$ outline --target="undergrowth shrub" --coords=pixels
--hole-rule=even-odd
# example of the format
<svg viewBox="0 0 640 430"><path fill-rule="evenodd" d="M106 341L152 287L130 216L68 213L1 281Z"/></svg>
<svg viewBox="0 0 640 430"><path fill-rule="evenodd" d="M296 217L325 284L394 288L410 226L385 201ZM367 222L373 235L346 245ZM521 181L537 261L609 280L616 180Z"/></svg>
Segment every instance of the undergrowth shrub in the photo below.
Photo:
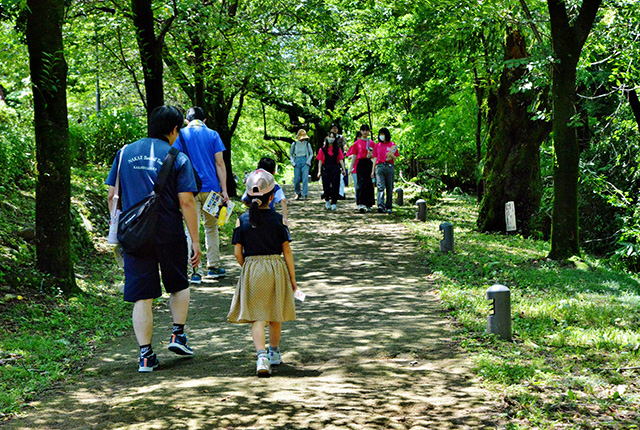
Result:
<svg viewBox="0 0 640 430"><path fill-rule="evenodd" d="M0 146L0 160L2 160L2 169L0 169L0 193L4 193L8 188L17 186L23 188L27 188L33 184L33 180L35 169L35 143L31 121L26 121L20 118L15 110L5 105L0 105L0 134L2 137L2 143Z"/></svg>
<svg viewBox="0 0 640 430"><path fill-rule="evenodd" d="M130 110L117 110L105 110L97 114L93 114L86 120L70 125L70 139L74 158L79 162L92 162L110 165L117 151L123 146L146 136L146 118L143 113Z"/></svg>

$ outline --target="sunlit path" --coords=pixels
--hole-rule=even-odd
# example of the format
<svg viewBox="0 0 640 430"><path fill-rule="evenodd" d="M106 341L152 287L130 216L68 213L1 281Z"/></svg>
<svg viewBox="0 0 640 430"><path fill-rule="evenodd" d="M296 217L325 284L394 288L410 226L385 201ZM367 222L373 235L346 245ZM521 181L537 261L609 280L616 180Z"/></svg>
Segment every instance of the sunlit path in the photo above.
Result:
<svg viewBox="0 0 640 430"><path fill-rule="evenodd" d="M439 309L436 296L430 291L426 275L417 255L417 243L403 226L384 215L355 213L353 199L339 202L339 210L327 213L319 197L319 188L314 184L307 202L290 202L290 218L299 287L308 295L304 303L297 302L297 322L284 324L282 347L284 363L269 380L255 377L254 352L247 325L230 325L225 320L239 270L228 246L224 259L229 275L218 282L206 282L193 289L192 305L187 328L196 357L183 360L172 355L159 342L166 339L170 322L167 302L157 305L154 341L162 365L151 374L137 374L137 347L132 335L121 339L87 364L82 376L55 391L28 411L28 416L5 424L7 428L40 429L100 428L105 429L232 429L249 428L328 429L421 428L468 429L493 428L492 406L468 370L469 362L451 340L453 331Z"/></svg>

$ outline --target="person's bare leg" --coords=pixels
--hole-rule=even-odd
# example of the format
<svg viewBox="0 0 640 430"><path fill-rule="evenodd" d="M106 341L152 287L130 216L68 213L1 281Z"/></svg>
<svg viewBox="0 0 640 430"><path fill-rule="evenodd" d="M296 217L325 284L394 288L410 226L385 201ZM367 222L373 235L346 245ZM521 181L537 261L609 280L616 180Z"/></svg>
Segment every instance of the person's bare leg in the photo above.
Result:
<svg viewBox="0 0 640 430"><path fill-rule="evenodd" d="M269 334L270 346L273 348L277 348L279 345L281 334L282 327L282 323L280 322L270 322L269 325L270 326L269 330Z"/></svg>
<svg viewBox="0 0 640 430"><path fill-rule="evenodd" d="M188 312L190 300L190 287L175 293L171 293L169 303L174 325L175 324L185 324Z"/></svg>
<svg viewBox="0 0 640 430"><path fill-rule="evenodd" d="M153 325L153 320L152 305L153 299L137 300L134 305L132 317L134 332L138 341L139 345L147 345L151 344Z"/></svg>
<svg viewBox="0 0 640 430"><path fill-rule="evenodd" d="M265 343L265 321L256 321L252 323L252 336L256 350L257 352L261 350L266 350Z"/></svg>

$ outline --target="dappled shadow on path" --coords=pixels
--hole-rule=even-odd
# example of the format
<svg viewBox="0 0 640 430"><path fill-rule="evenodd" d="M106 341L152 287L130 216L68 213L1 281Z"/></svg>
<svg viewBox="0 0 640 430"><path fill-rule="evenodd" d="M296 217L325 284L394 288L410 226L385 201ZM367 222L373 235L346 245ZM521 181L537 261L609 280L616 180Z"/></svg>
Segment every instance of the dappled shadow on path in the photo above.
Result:
<svg viewBox="0 0 640 430"><path fill-rule="evenodd" d="M89 364L81 377L38 402L26 417L6 423L8 428L199 429L242 428L322 429L433 428L454 429L494 427L490 405L470 374L467 360L451 339L453 332L441 314L436 297L430 292L424 268L418 263L415 241L400 224L383 215L353 213L353 201L341 202L338 212L326 212L320 199L290 203L291 232L299 286L308 296L304 303L297 302L297 321L284 324L281 346L284 362L268 380L255 378L255 359L248 325L233 325L225 322L239 270L228 248L224 251L229 274L226 279L205 282L193 290L187 331L197 355L186 359L171 355L160 342L168 338L170 318L166 301L156 305L154 345L162 364L153 374L138 375L135 360L137 348L133 335L119 340ZM320 193L314 184L313 196Z"/></svg>

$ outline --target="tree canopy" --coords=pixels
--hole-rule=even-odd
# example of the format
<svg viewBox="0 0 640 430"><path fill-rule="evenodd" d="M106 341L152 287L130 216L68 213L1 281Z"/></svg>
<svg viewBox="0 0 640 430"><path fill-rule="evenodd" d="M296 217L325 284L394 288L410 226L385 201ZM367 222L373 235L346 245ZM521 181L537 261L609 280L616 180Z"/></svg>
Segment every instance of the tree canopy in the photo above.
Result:
<svg viewBox="0 0 640 430"><path fill-rule="evenodd" d="M338 122L350 142L361 123L389 128L401 151L399 166L405 178L430 189L453 188L483 195L486 165L496 165L490 142L491 130L505 123L499 107L510 96L522 94L521 120L547 124L554 131L547 137L543 132L537 145L535 205L528 212L525 234L554 238L552 257L563 258L579 253L581 247L633 263L640 248L640 216L636 212L637 201L640 107L638 100L640 13L634 1L554 0L419 1L397 0L212 0L72 0L64 3L62 35L64 57L68 65L66 99L68 111L71 163L110 163L118 147L143 135L147 110L161 102L186 108L201 104L209 118L208 124L222 135L231 190L236 191L232 173L253 168L257 159L267 153L286 164L289 144L298 128L306 128L318 148L330 125ZM0 107L28 123L33 115L25 32L29 8L23 0L0 0ZM527 43L526 55L516 58L505 54L507 36L516 30ZM19 141L32 138L26 128L17 128L9 138L3 154L15 152ZM557 95L573 91L570 110L561 116ZM500 90L502 74L521 69L514 80ZM17 178L20 167L0 173L5 178ZM568 135L575 136L575 144L564 146ZM574 74L560 87L557 78ZM568 213L573 217L563 224L558 221ZM564 173L575 186L566 186ZM575 46L565 53L562 46Z"/></svg>

